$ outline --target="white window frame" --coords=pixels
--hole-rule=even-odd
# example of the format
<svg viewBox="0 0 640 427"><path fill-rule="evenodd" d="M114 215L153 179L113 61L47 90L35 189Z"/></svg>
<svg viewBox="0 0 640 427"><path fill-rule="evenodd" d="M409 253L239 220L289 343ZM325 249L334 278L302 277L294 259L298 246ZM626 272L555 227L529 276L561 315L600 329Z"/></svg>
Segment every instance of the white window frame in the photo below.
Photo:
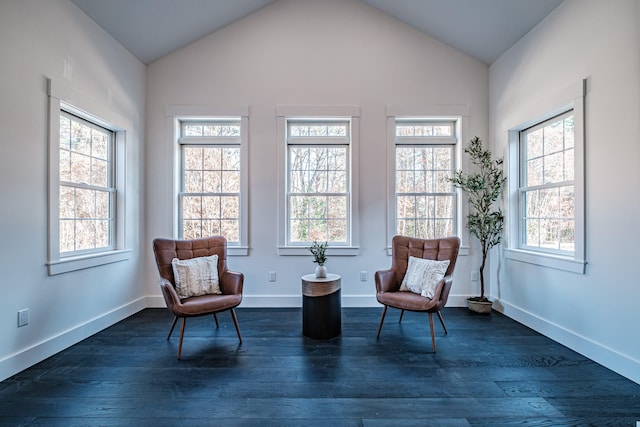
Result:
<svg viewBox="0 0 640 427"><path fill-rule="evenodd" d="M570 85L537 102L535 106L522 113L534 118L527 119L508 129L508 187L507 224L505 228L508 233L504 253L506 259L538 265L580 274L584 274L586 268L585 219L585 112L584 107L586 92L586 80L582 80L579 84ZM522 131L573 110L574 122L574 178L575 248L573 253L549 251L543 248L525 246L522 241L522 201L520 195L520 176L521 170L520 147L520 136Z"/></svg>
<svg viewBox="0 0 640 427"><path fill-rule="evenodd" d="M122 117L108 106L87 97L58 81L48 80L49 117L48 142L49 146L48 213L48 253L47 266L49 275L55 275L126 260L131 257L131 250L126 248L125 219L125 198L126 136L133 127L131 121ZM60 189L60 118L62 111L71 114L113 132L114 152L113 159L115 192L113 213L114 217L112 243L110 248L86 251L76 254L61 254L59 236L60 207L59 205Z"/></svg>
<svg viewBox="0 0 640 427"><path fill-rule="evenodd" d="M349 163L348 184L348 206L347 243L342 245L330 244L327 250L327 255L357 255L359 251L358 180L359 173L358 164L359 130L359 106L279 106L276 111L277 127L277 140L282 146L278 151L278 168L279 172L278 189L278 255L308 255L308 244L290 244L288 232L288 187L288 164L287 157L288 149L287 132L288 122L296 120L317 120L330 121L334 119L350 121L350 129L351 135L347 155Z"/></svg>
<svg viewBox="0 0 640 427"><path fill-rule="evenodd" d="M397 216L396 197L396 146L406 144L427 145L454 145L454 170L462 169L462 146L467 134L467 126L469 114L467 106L451 104L453 105L413 106L387 106L387 219L387 254L392 256L392 239L396 233ZM396 124L402 121L423 122L427 124L440 124L453 123L454 137L432 137L418 138L414 141L410 138L396 138ZM461 191L455 189L455 207L454 234L461 238L460 256L467 256L469 252L469 233L463 230L463 219L466 215L468 208L462 201Z"/></svg>
<svg viewBox="0 0 640 427"><path fill-rule="evenodd" d="M393 174L394 188L393 209L394 220L393 233L398 235L398 224L399 218L397 217L398 205L398 198L402 194L406 196L430 195L435 196L449 195L453 197L452 230L452 234L458 235L458 220L457 216L458 206L458 193L452 184L449 192L443 193L435 193L428 191L417 193L397 193L397 186L398 170L396 169L398 148L410 147L417 148L427 147L425 148L446 147L451 148L451 160L449 168L452 177L456 167L457 161L456 150L458 142L456 135L456 120L451 120L445 121L440 119L436 120L428 118L401 118L397 117L395 121L395 138ZM451 135L445 136L397 136L397 128L402 125L445 126L450 128ZM436 236L439 237L449 237L447 236Z"/></svg>
<svg viewBox="0 0 640 427"><path fill-rule="evenodd" d="M167 107L167 115L171 124L174 148L174 161L173 234L176 238L181 238L182 220L180 207L183 175L181 146L189 144L202 145L235 145L240 147L240 185L239 242L228 242L227 251L228 256L247 256L249 252L248 215L249 206L248 181L249 157L249 107L245 105L235 106L187 105L177 105ZM181 123L186 122L222 122L231 120L240 122L240 137L181 137Z"/></svg>

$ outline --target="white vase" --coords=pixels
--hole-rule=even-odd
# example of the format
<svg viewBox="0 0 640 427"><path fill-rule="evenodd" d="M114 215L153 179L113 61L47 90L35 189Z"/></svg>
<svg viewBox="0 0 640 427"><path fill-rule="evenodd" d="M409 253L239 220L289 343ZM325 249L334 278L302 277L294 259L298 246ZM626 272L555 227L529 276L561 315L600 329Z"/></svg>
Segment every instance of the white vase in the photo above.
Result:
<svg viewBox="0 0 640 427"><path fill-rule="evenodd" d="M322 265L318 265L315 269L315 277L318 278L326 278L327 276L327 270L326 266Z"/></svg>

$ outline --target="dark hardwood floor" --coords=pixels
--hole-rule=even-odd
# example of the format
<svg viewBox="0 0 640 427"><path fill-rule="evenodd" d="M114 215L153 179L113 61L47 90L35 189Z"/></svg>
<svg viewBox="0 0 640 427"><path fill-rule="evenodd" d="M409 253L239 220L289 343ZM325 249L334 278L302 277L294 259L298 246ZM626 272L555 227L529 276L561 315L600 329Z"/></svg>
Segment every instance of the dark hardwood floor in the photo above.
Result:
<svg viewBox="0 0 640 427"><path fill-rule="evenodd" d="M465 308L445 308L444 316L449 332L446 336L436 319L437 354L432 354L427 315L407 312L400 325L398 310L389 310L379 341L376 336L381 308L346 308L342 309L342 336L322 342L302 337L301 309L265 309L241 308L236 310L244 342L240 346L229 312L219 314L220 327L216 330L212 317L188 319L181 362L176 359L179 327L169 341L165 340L172 318L165 309L147 309L0 383L0 425L93 426L383 426L549 426L582 425L635 427L640 419L640 386L496 312L488 316L474 315Z"/></svg>

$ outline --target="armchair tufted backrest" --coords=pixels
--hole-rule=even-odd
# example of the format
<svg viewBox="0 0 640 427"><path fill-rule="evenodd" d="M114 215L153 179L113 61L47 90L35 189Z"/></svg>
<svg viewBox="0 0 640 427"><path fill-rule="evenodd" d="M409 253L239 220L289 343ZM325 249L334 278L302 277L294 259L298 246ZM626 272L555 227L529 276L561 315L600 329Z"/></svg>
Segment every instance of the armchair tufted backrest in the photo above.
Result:
<svg viewBox="0 0 640 427"><path fill-rule="evenodd" d="M395 271L397 282L401 283L407 271L409 256L426 259L442 261L445 260L451 260L445 275L446 276L451 275L454 270L460 246L460 239L454 236L445 238L433 239L423 239L396 235L392 239L392 264L391 269Z"/></svg>
<svg viewBox="0 0 640 427"><path fill-rule="evenodd" d="M173 258L184 259L188 259L207 256L218 255L218 272L220 276L227 270L227 240L222 236L214 236L210 237L190 240L178 240L162 238L157 238L153 240L153 248L158 268L161 276L169 281L173 284L175 284L172 265Z"/></svg>

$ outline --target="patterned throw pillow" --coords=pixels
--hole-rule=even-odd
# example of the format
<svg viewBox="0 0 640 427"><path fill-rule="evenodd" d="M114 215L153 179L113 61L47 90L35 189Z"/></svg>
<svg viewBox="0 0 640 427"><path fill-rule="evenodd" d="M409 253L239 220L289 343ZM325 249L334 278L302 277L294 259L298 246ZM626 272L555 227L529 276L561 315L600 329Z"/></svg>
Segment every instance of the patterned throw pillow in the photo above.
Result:
<svg viewBox="0 0 640 427"><path fill-rule="evenodd" d="M436 288L439 282L443 279L450 262L450 260L440 261L418 258L410 256L407 271L400 288L401 291L410 291L419 294L424 297L432 299Z"/></svg>
<svg viewBox="0 0 640 427"><path fill-rule="evenodd" d="M176 288L178 295L182 298L210 294L221 294L217 267L218 259L218 254L213 256L203 257L181 260L174 258L172 264Z"/></svg>

